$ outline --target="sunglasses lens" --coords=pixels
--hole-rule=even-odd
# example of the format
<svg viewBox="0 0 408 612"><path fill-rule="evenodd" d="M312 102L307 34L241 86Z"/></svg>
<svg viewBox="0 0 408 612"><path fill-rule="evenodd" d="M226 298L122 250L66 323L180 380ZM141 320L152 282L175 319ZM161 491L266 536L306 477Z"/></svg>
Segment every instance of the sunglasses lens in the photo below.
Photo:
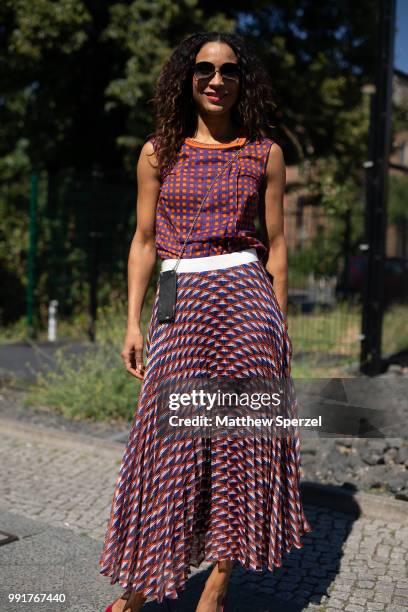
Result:
<svg viewBox="0 0 408 612"><path fill-rule="evenodd" d="M195 64L194 69L194 76L199 79L207 78L211 77L214 73L214 66L212 63L208 62L199 62Z"/></svg>
<svg viewBox="0 0 408 612"><path fill-rule="evenodd" d="M238 65L233 63L225 63L221 68L221 73L223 77L223 78L233 80L238 80L240 75L240 71Z"/></svg>

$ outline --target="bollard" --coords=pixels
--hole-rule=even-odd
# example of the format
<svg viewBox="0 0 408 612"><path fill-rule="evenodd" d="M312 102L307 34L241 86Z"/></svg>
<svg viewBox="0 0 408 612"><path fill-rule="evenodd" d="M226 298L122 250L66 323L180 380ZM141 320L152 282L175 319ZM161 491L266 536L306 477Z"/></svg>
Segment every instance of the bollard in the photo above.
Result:
<svg viewBox="0 0 408 612"><path fill-rule="evenodd" d="M51 300L49 305L48 314L48 340L54 342L57 338L57 318L58 300Z"/></svg>

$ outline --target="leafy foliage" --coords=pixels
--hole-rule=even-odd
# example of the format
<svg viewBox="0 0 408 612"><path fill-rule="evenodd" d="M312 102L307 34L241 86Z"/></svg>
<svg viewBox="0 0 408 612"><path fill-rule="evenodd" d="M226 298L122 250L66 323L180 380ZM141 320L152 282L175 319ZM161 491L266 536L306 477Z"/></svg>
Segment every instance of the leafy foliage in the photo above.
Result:
<svg viewBox="0 0 408 612"><path fill-rule="evenodd" d="M4 221L1 231L7 245L0 247L0 260L6 275L8 311L1 312L3 322L19 318L23 314L28 255L28 207L30 172L40 172L40 199L38 205L37 305L40 309L40 320L44 320L48 300L57 294L66 317L86 308L92 241L88 232L98 232L99 296L103 303L126 291L126 253L134 224L135 166L140 146L154 126L149 101L163 61L183 38L198 30L236 31L245 35L259 53L272 77L280 107L280 122L275 135L284 148L287 165L307 162L316 169L311 180L328 213L342 217L345 208L360 206L363 181L361 166L367 143L367 100L363 87L373 81L376 42L377 2L366 0L351 5L333 0L320 4L309 0L283 0L244 2L189 0L120 0L116 2L80 0L5 0L0 4L2 73L0 108L0 208ZM335 252L342 238L333 237ZM91 218L98 218L96 229L91 227Z"/></svg>

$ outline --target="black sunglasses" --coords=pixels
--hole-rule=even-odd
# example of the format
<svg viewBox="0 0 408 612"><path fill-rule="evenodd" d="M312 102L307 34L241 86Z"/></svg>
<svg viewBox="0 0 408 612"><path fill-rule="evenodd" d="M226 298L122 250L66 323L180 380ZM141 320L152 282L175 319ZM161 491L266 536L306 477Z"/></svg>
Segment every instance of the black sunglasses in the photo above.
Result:
<svg viewBox="0 0 408 612"><path fill-rule="evenodd" d="M217 70L212 62L205 61L201 61L194 64L193 73L196 79L201 80L206 80L212 78L216 74ZM237 63L227 62L222 65L218 70L220 73L223 79L228 80L234 81L238 81L240 77L241 73L240 67Z"/></svg>

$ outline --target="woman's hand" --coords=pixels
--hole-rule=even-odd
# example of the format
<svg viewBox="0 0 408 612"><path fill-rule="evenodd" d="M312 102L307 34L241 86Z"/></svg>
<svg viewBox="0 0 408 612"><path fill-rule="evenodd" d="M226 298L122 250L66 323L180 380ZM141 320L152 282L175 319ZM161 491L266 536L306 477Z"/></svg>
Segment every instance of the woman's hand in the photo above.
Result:
<svg viewBox="0 0 408 612"><path fill-rule="evenodd" d="M143 351L144 339L140 329L137 325L132 327L128 327L126 332L123 349L121 353L121 356L123 360L127 371L139 379L143 380L145 367L143 363Z"/></svg>

